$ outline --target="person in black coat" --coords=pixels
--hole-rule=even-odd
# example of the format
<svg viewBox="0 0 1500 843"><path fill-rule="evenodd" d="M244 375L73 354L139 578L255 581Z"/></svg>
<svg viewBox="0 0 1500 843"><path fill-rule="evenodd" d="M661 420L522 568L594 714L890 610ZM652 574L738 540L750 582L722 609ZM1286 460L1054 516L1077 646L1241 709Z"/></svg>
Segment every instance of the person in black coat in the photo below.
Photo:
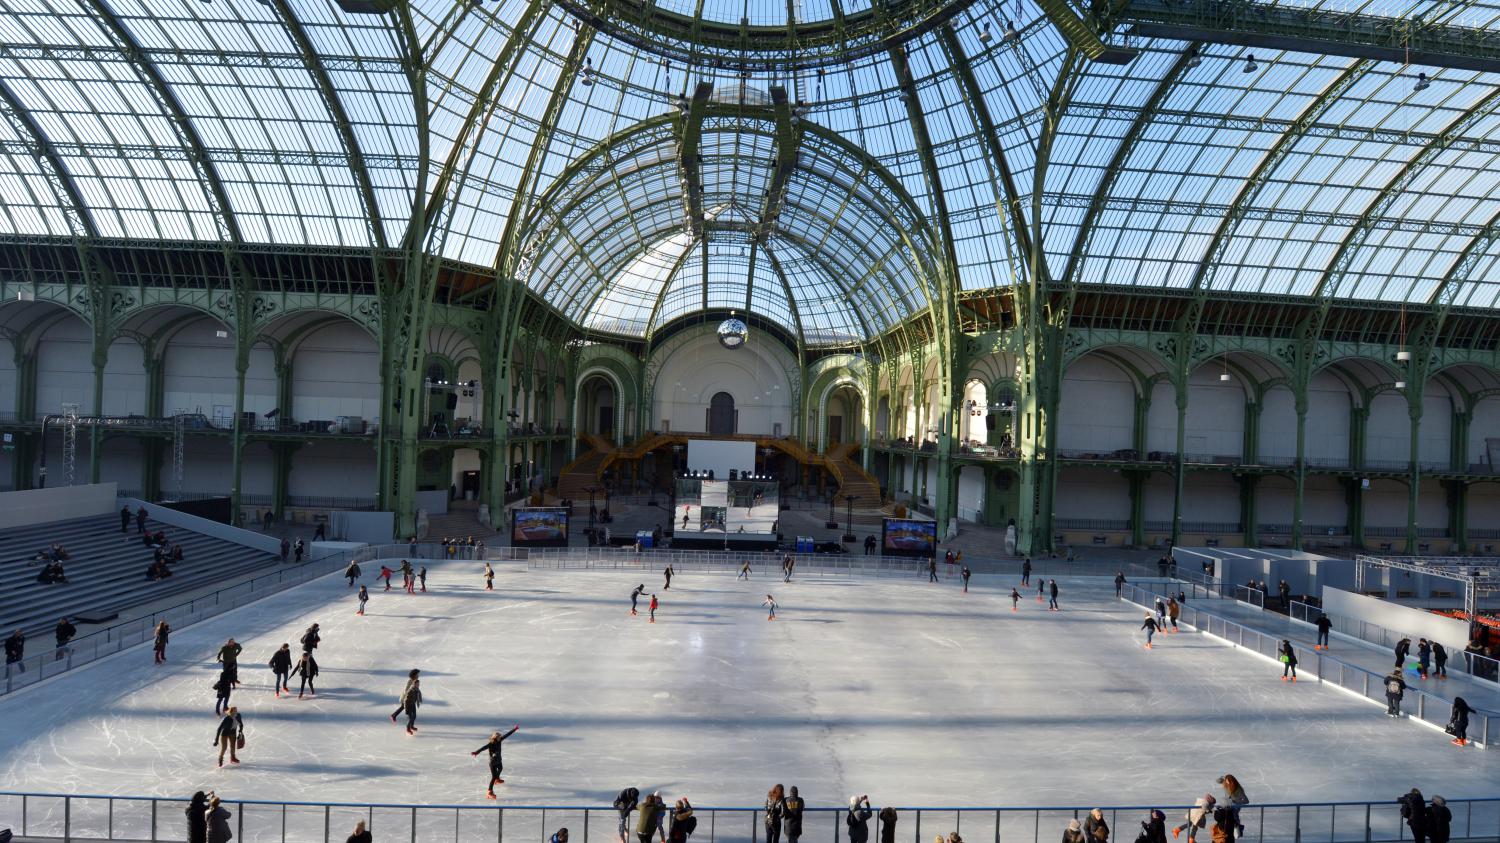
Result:
<svg viewBox="0 0 1500 843"><path fill-rule="evenodd" d="M121 532L124 533L128 533L128 529L131 518L130 508L126 506L120 510Z"/></svg>
<svg viewBox="0 0 1500 843"><path fill-rule="evenodd" d="M1137 843L1167 843L1167 839L1165 823L1166 819L1165 815L1162 811L1153 809L1150 814L1149 819L1140 823L1142 830Z"/></svg>
<svg viewBox="0 0 1500 843"><path fill-rule="evenodd" d="M298 698L302 699L305 693L309 693L315 697L316 691L313 681L319 671L318 665L310 652L303 652L292 674L301 676Z"/></svg>
<svg viewBox="0 0 1500 843"><path fill-rule="evenodd" d="M1399 669L1404 667L1405 660L1410 648L1411 643L1409 638L1403 638L1396 644L1394 649L1395 657L1395 662L1394 666Z"/></svg>
<svg viewBox="0 0 1500 843"><path fill-rule="evenodd" d="M1329 649L1329 638L1332 625L1331 620L1325 613L1319 617L1315 624L1318 631L1315 646L1315 650L1324 650Z"/></svg>
<svg viewBox="0 0 1500 843"><path fill-rule="evenodd" d="M232 684L238 685L237 659L243 648L233 638L229 638L216 655L216 660L222 663L224 672L228 675Z"/></svg>
<svg viewBox="0 0 1500 843"><path fill-rule="evenodd" d="M1293 647L1288 639L1284 639L1279 646L1279 656L1284 664L1283 681L1288 681L1289 675L1292 682L1296 682L1296 667L1298 660Z"/></svg>
<svg viewBox="0 0 1500 843"><path fill-rule="evenodd" d="M289 693L288 679L292 669L292 663L289 643L283 643L279 649L274 653L269 662L269 666L273 673L273 689L278 698L283 691Z"/></svg>
<svg viewBox="0 0 1500 843"><path fill-rule="evenodd" d="M24 655L25 635L21 629L17 628L13 634L5 640L4 647L7 667L15 663L22 673L26 668L22 662Z"/></svg>
<svg viewBox="0 0 1500 843"><path fill-rule="evenodd" d="M189 805L185 811L187 823L187 843L206 843L207 837L207 795L202 791L196 791L192 797ZM122 523L128 524L129 513L128 508L122 511Z"/></svg>
<svg viewBox="0 0 1500 843"><path fill-rule="evenodd" d="M346 843L372 843L372 834L366 827L365 820L361 820L356 823L353 831L346 840Z"/></svg>
<svg viewBox="0 0 1500 843"><path fill-rule="evenodd" d="M1468 705L1462 696L1455 697L1451 712L1449 731L1453 736L1452 743L1461 747L1466 744L1466 737L1470 714L1474 713L1474 709Z"/></svg>
<svg viewBox="0 0 1500 843"><path fill-rule="evenodd" d="M897 811L891 805L882 808L878 815L880 835L880 843L895 843L895 829L898 819Z"/></svg>
<svg viewBox="0 0 1500 843"><path fill-rule="evenodd" d="M1433 675L1438 678L1447 679L1446 664L1448 657L1448 653L1441 643L1435 641L1432 643L1434 664Z"/></svg>
<svg viewBox="0 0 1500 843"><path fill-rule="evenodd" d="M244 726L242 718L236 706L230 706L224 714L218 726L212 743L219 747L218 766L222 767L225 753L228 752L232 763L239 764L237 756L238 743L244 736Z"/></svg>
<svg viewBox="0 0 1500 843"><path fill-rule="evenodd" d="M1443 797L1435 795L1432 799L1427 811L1427 832L1430 843L1448 843L1450 839L1452 815Z"/></svg>
<svg viewBox="0 0 1500 843"><path fill-rule="evenodd" d="M57 647L57 660L62 660L67 653L67 644L77 634L77 630L67 617L62 617L55 628L55 635Z"/></svg>
<svg viewBox="0 0 1500 843"><path fill-rule="evenodd" d="M1412 788L1410 792L1397 800L1400 807L1401 816L1405 819L1416 843L1425 843L1427 836L1427 813L1425 800L1417 788Z"/></svg>
<svg viewBox="0 0 1500 843"><path fill-rule="evenodd" d="M629 843L628 834L629 815L637 809L639 802L639 789L632 787L624 788L613 802L613 808L619 813L619 821L618 832L621 843Z"/></svg>
<svg viewBox="0 0 1500 843"><path fill-rule="evenodd" d="M310 653L318 647L321 639L320 632L320 628L318 623L313 623L307 630L301 639L301 643L304 653Z"/></svg>
<svg viewBox="0 0 1500 843"><path fill-rule="evenodd" d="M233 836L229 824L231 813L221 805L220 799L216 795L210 798L207 813L207 843L229 843Z"/></svg>
<svg viewBox="0 0 1500 843"><path fill-rule="evenodd" d="M481 752L488 752L490 779L487 790L487 798L496 798L493 787L496 783L503 784L504 780L501 776L503 768L502 743L520 729L517 723L510 731L503 734L498 731L493 732L488 742L478 749L471 752L471 757L476 757Z"/></svg>
<svg viewBox="0 0 1500 843"><path fill-rule="evenodd" d="M1059 607L1057 601L1059 591L1055 579L1048 581L1049 605L1049 610L1054 611L1059 611Z"/></svg>
<svg viewBox="0 0 1500 843"><path fill-rule="evenodd" d="M867 794L863 796L850 796L849 807L845 821L849 843L868 843L869 837L868 823L873 815Z"/></svg>
<svg viewBox="0 0 1500 843"><path fill-rule="evenodd" d="M1399 717L1401 713L1401 702L1407 685L1404 680L1402 673L1399 669L1394 669L1384 678L1385 691L1388 702L1388 716Z"/></svg>
<svg viewBox="0 0 1500 843"><path fill-rule="evenodd" d="M160 664L165 662L165 650L168 643L170 632L170 625L164 620L158 622L155 629L153 646L154 662Z"/></svg>
<svg viewBox="0 0 1500 843"><path fill-rule="evenodd" d="M767 796L764 808L763 821L766 833L766 843L779 843L785 809L785 792L783 786L778 783L771 788Z"/></svg>
<svg viewBox="0 0 1500 843"><path fill-rule="evenodd" d="M146 534L146 525L148 517L148 512L143 505L136 512L135 517L138 534Z"/></svg>
<svg viewBox="0 0 1500 843"><path fill-rule="evenodd" d="M791 786L784 802L783 821L783 833L789 843L797 843L803 831L803 815L805 807L805 801L800 798L797 786Z"/></svg>
<svg viewBox="0 0 1500 843"><path fill-rule="evenodd" d="M228 678L227 672L222 672L212 687L216 694L215 714L220 715L226 710L230 708L230 699L233 687Z"/></svg>

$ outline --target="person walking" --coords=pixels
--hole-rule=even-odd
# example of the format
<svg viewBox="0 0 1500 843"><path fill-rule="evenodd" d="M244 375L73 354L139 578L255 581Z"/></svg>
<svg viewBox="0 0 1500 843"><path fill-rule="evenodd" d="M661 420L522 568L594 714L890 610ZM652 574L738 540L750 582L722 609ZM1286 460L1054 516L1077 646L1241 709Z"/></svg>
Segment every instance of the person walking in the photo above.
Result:
<svg viewBox="0 0 1500 843"><path fill-rule="evenodd" d="M414 735L417 730L415 725L418 707L422 702L422 696L419 679L413 678L409 683L407 688L400 700L400 704L406 715L407 720L406 731L408 735Z"/></svg>
<svg viewBox="0 0 1500 843"><path fill-rule="evenodd" d="M304 652L299 659L293 673L300 676L298 699L303 699L305 693L315 696L316 692L314 680L320 670L311 652Z"/></svg>
<svg viewBox="0 0 1500 843"><path fill-rule="evenodd" d="M344 575L348 580L348 586L353 587L356 580L360 577L362 573L357 561L351 561L344 571Z"/></svg>
<svg viewBox="0 0 1500 843"><path fill-rule="evenodd" d="M56 660L60 661L69 653L68 644L78 631L66 616L60 619L55 629L56 651Z"/></svg>
<svg viewBox="0 0 1500 843"><path fill-rule="evenodd" d="M398 716L404 712L405 708L405 700L407 696L418 681L420 674L420 669L413 668L409 670L408 677L402 691L398 697L398 705L389 716L392 723L396 725Z"/></svg>
<svg viewBox="0 0 1500 843"><path fill-rule="evenodd" d="M1426 638L1419 638L1417 649L1418 659L1418 674L1421 679L1426 680L1428 676L1429 667L1431 659L1431 646Z"/></svg>
<svg viewBox="0 0 1500 843"><path fill-rule="evenodd" d="M851 796L849 800L849 809L845 816L845 823L849 843L869 843L869 833L868 824L873 814L867 794L862 796Z"/></svg>
<svg viewBox="0 0 1500 843"><path fill-rule="evenodd" d="M194 793L185 812L187 824L187 843L207 843L207 810L208 798L204 791L200 791ZM122 522L128 524L129 509L125 508Z"/></svg>
<svg viewBox="0 0 1500 843"><path fill-rule="evenodd" d="M783 819L783 833L788 843L797 843L803 831L803 816L805 808L805 801L800 798L797 786L791 786L784 802Z"/></svg>
<svg viewBox="0 0 1500 843"><path fill-rule="evenodd" d="M165 662L165 652L170 633L170 625L164 620L158 622L155 629L153 641L154 664L161 664Z"/></svg>
<svg viewBox="0 0 1500 843"><path fill-rule="evenodd" d="M1118 600L1121 597L1123 586L1126 582L1126 579L1122 571L1117 571L1114 580L1115 593Z"/></svg>
<svg viewBox="0 0 1500 843"><path fill-rule="evenodd" d="M1059 611L1058 599L1058 587L1054 578L1048 582L1049 600L1049 611Z"/></svg>
<svg viewBox="0 0 1500 843"><path fill-rule="evenodd" d="M1283 680L1295 683L1297 678L1296 671L1296 666L1298 662L1293 646L1288 639L1283 639L1278 650L1279 660L1284 664Z"/></svg>
<svg viewBox="0 0 1500 843"><path fill-rule="evenodd" d="M1404 667L1405 660L1409 652L1411 643L1409 638L1401 638L1394 647L1395 659L1395 668L1400 669Z"/></svg>
<svg viewBox="0 0 1500 843"><path fill-rule="evenodd" d="M1038 583L1037 602L1044 602L1045 599L1047 582L1045 578L1039 578Z"/></svg>
<svg viewBox="0 0 1500 843"><path fill-rule="evenodd" d="M1030 579L1033 568L1030 558L1026 557L1023 562L1021 569L1022 576L1021 585L1030 585Z"/></svg>
<svg viewBox="0 0 1500 843"><path fill-rule="evenodd" d="M495 575L492 565L486 561L484 571L485 591L493 591L493 583Z"/></svg>
<svg viewBox="0 0 1500 843"><path fill-rule="evenodd" d="M766 833L766 843L779 843L782 827L782 822L785 812L785 792L782 785L778 783L771 788L767 795L764 808L763 821Z"/></svg>
<svg viewBox="0 0 1500 843"><path fill-rule="evenodd" d="M1399 717L1401 713L1401 703L1407 685L1402 672L1399 668L1395 668L1384 678L1385 691L1388 704L1387 715L1393 717Z"/></svg>
<svg viewBox="0 0 1500 843"><path fill-rule="evenodd" d="M936 557L931 557L929 560L929 583L935 583L939 581L937 575L937 566Z"/></svg>
<svg viewBox="0 0 1500 843"><path fill-rule="evenodd" d="M969 583L972 572L968 566L965 565L961 567L961 576L963 583L963 593L968 594Z"/></svg>
<svg viewBox="0 0 1500 843"><path fill-rule="evenodd" d="M21 629L17 628L4 642L5 655L8 676L10 665L14 664L18 666L19 672L25 672L25 667L23 662L24 654L25 635Z"/></svg>
<svg viewBox="0 0 1500 843"><path fill-rule="evenodd" d="M229 638L216 655L216 661L222 663L224 673L229 677L232 684L237 686L239 684L237 668L237 659L243 648L233 638Z"/></svg>
<svg viewBox="0 0 1500 843"><path fill-rule="evenodd" d="M215 734L213 744L219 746L218 766L222 768L225 754L229 754L232 763L236 764L240 763L237 757L237 750L243 746L244 738L244 724L237 707L231 706L224 712Z"/></svg>
<svg viewBox="0 0 1500 843"><path fill-rule="evenodd" d="M289 694L288 678L292 670L292 656L289 643L283 643L273 655L269 661L269 666L273 673L273 689L278 699L283 691Z"/></svg>
<svg viewBox="0 0 1500 843"><path fill-rule="evenodd" d="M365 820L358 820L352 832L346 839L345 843L372 843L373 840L371 832L367 829Z"/></svg>
<svg viewBox="0 0 1500 843"><path fill-rule="evenodd" d="M613 802L613 807L619 815L618 836L620 843L629 843L627 834L629 815L636 810L639 804L639 789L632 787L624 788Z"/></svg>
<svg viewBox="0 0 1500 843"><path fill-rule="evenodd" d="M1448 654L1441 642L1432 641L1433 652L1434 668L1433 675L1439 679L1447 679L1446 665L1448 658Z"/></svg>
<svg viewBox="0 0 1500 843"><path fill-rule="evenodd" d="M216 794L210 796L205 816L206 838L207 843L229 843L233 836L229 824L231 813L222 806L220 798Z"/></svg>
<svg viewBox="0 0 1500 843"><path fill-rule="evenodd" d="M362 584L357 595L358 605L356 615L361 616L365 615L365 608L369 599L369 595L366 587Z"/></svg>
<svg viewBox="0 0 1500 843"><path fill-rule="evenodd" d="M1469 715L1475 711L1462 696L1457 696L1454 700L1451 711L1449 724L1446 731L1454 737L1450 742L1457 746L1462 747L1466 745L1467 731L1469 723Z"/></svg>
<svg viewBox="0 0 1500 843"><path fill-rule="evenodd" d="M295 564L301 564L305 551L305 542L299 538L294 544L293 548Z"/></svg>
<svg viewBox="0 0 1500 843"><path fill-rule="evenodd" d="M1178 622L1181 612L1181 603L1174 598L1169 598L1167 607L1168 613L1168 619L1171 625L1170 633L1175 633L1179 632Z"/></svg>
<svg viewBox="0 0 1500 843"><path fill-rule="evenodd" d="M230 708L230 698L233 686L228 680L226 672L221 674L212 686L216 694L215 712L216 716L222 715L224 711Z"/></svg>
<svg viewBox="0 0 1500 843"><path fill-rule="evenodd" d="M1241 810L1251 802L1242 785L1234 775L1226 773L1217 779L1217 783L1221 785L1229 802L1229 808L1233 815L1237 836L1244 837L1244 825L1240 818Z"/></svg>
<svg viewBox="0 0 1500 843"><path fill-rule="evenodd" d="M1152 649L1154 635L1158 629L1158 621L1151 613L1147 612L1140 628L1146 631L1147 636L1146 649Z"/></svg>
<svg viewBox="0 0 1500 843"><path fill-rule="evenodd" d="M768 608L768 614L767 621L774 621L776 618L776 602L773 596L768 593L762 605Z"/></svg>
<svg viewBox="0 0 1500 843"><path fill-rule="evenodd" d="M649 623L654 623L654 615L659 606L657 595L653 594L652 593L649 604Z"/></svg>
<svg viewBox="0 0 1500 843"><path fill-rule="evenodd" d="M1315 650L1325 650L1329 649L1329 640L1332 622L1326 613L1320 615L1315 624L1318 631L1315 646Z"/></svg>

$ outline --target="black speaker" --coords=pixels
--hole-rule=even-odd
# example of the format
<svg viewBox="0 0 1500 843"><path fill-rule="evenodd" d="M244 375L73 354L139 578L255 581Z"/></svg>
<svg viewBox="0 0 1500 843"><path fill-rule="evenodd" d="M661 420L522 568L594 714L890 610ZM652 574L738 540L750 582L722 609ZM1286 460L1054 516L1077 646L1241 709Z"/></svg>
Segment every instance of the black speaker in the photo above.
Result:
<svg viewBox="0 0 1500 843"><path fill-rule="evenodd" d="M458 395L454 392L448 392L446 398L446 406L448 410L452 410L456 408L458 401Z"/></svg>
<svg viewBox="0 0 1500 843"><path fill-rule="evenodd" d="M995 430L997 426L996 415L992 413L986 415L986 429L991 431Z"/></svg>

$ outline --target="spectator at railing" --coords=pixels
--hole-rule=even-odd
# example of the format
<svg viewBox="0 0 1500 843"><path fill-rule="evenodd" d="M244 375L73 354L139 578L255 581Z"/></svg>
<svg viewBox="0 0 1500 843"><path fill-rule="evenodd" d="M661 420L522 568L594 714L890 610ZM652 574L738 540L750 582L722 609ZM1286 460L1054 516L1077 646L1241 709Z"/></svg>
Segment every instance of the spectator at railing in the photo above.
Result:
<svg viewBox="0 0 1500 843"><path fill-rule="evenodd" d="M882 808L878 815L880 827L880 843L895 843L895 830L898 819L898 815L895 809L889 805Z"/></svg>
<svg viewBox="0 0 1500 843"><path fill-rule="evenodd" d="M8 676L9 666L18 663L20 672L24 672L25 668L22 662L24 655L25 635L21 629L17 628L11 636L6 639L4 646Z"/></svg>
<svg viewBox="0 0 1500 843"><path fill-rule="evenodd" d="M206 813L206 843L229 843L233 836L229 826L230 812L222 806L220 798L215 794L210 794L208 805Z"/></svg>
<svg viewBox="0 0 1500 843"><path fill-rule="evenodd" d="M1135 843L1166 843L1165 813L1154 808L1150 813L1148 819L1140 823L1142 830Z"/></svg>
<svg viewBox="0 0 1500 843"><path fill-rule="evenodd" d="M372 843L372 834L367 830L365 820L357 821L353 831L346 840L346 843ZM566 843L566 829L562 829L560 833L562 834L562 840ZM554 840L557 836L558 835L554 835Z"/></svg>
<svg viewBox="0 0 1500 843"><path fill-rule="evenodd" d="M849 800L849 807L845 820L849 843L868 843L869 837L868 822L873 815L871 809L868 796L851 796Z"/></svg>
<svg viewBox="0 0 1500 843"><path fill-rule="evenodd" d="M675 803L671 816L668 839L670 843L686 843L687 839L696 830L697 820L694 816L692 807L686 798L679 798Z"/></svg>
<svg viewBox="0 0 1500 843"><path fill-rule="evenodd" d="M619 814L618 834L620 843L628 843L628 827L629 815L636 810L639 804L639 789L632 787L624 788L613 802L613 807Z"/></svg>
<svg viewBox="0 0 1500 843"><path fill-rule="evenodd" d="M1067 827L1062 834L1062 843L1085 843L1086 839L1082 830L1080 822L1076 819L1070 820Z"/></svg>

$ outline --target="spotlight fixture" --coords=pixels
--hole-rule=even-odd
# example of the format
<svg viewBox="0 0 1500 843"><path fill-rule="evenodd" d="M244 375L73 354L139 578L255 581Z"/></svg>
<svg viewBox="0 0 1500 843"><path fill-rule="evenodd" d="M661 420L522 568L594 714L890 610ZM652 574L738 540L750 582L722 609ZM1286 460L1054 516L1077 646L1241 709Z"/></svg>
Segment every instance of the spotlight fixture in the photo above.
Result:
<svg viewBox="0 0 1500 843"><path fill-rule="evenodd" d="M1005 29L1001 36L1002 43L1007 44L1014 42L1021 36L1012 21L1007 20Z"/></svg>
<svg viewBox="0 0 1500 843"><path fill-rule="evenodd" d="M1412 358L1412 354L1409 350L1403 349L1396 353L1395 359L1400 362L1409 362Z"/></svg>
<svg viewBox="0 0 1500 843"><path fill-rule="evenodd" d="M992 35L990 29L990 24L987 20L983 25L981 32L978 37L981 42L987 44L992 40Z"/></svg>
<svg viewBox="0 0 1500 843"><path fill-rule="evenodd" d="M1405 380L1398 380L1394 382L1394 387L1399 390L1405 389L1407 384Z"/></svg>
<svg viewBox="0 0 1500 843"><path fill-rule="evenodd" d="M1423 91L1430 87L1430 82L1425 72L1417 74L1417 79L1414 85L1414 91Z"/></svg>
<svg viewBox="0 0 1500 843"><path fill-rule="evenodd" d="M591 57L586 57L585 66L582 72L581 84L586 87L592 87L595 82L596 71L593 69Z"/></svg>
<svg viewBox="0 0 1500 843"><path fill-rule="evenodd" d="M1253 53L1248 55L1245 65L1241 72L1247 74L1255 72L1258 70L1258 64Z"/></svg>
<svg viewBox="0 0 1500 843"><path fill-rule="evenodd" d="M1228 372L1224 372L1219 375L1219 381L1224 382L1230 382L1232 378Z"/></svg>
<svg viewBox="0 0 1500 843"><path fill-rule="evenodd" d="M1185 66L1187 68L1197 68L1201 63L1201 56L1199 55L1196 47L1190 47L1188 51L1188 57Z"/></svg>

